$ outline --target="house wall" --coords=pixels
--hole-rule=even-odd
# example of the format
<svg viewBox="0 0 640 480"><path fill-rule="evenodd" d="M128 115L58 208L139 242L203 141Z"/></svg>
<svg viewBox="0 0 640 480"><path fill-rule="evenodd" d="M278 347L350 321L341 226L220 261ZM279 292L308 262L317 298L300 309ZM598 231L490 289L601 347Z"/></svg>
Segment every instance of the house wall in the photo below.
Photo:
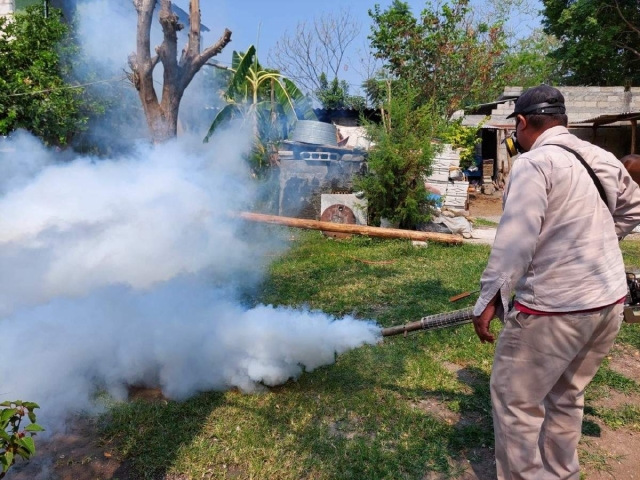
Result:
<svg viewBox="0 0 640 480"><path fill-rule="evenodd" d="M631 153L631 125L621 126L608 127L604 126L597 129L594 136L594 132L592 128L571 128L570 132L584 140L588 141L609 151L619 158ZM638 148L640 145L636 145L636 153L638 153Z"/></svg>
<svg viewBox="0 0 640 480"><path fill-rule="evenodd" d="M614 86L610 87L558 87L564 97L570 125L607 114L617 114L640 111L640 87L631 87L627 89L622 86ZM504 122L506 118L514 109L515 101L511 101L496 105L495 109L491 112L492 121ZM523 92L521 87L505 87L504 96L518 96ZM510 119L509 123L514 122Z"/></svg>

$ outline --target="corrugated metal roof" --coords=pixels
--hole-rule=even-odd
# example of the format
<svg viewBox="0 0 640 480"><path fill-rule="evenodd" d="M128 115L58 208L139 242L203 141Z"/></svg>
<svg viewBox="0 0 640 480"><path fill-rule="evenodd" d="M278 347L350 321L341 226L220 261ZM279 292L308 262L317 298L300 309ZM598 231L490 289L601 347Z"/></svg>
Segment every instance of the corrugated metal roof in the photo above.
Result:
<svg viewBox="0 0 640 480"><path fill-rule="evenodd" d="M636 120L640 119L640 111L638 112L632 112L617 114L605 114L599 115L595 117L580 121L573 122L577 124L582 124L591 123L595 126L605 125L618 122L625 121Z"/></svg>
<svg viewBox="0 0 640 480"><path fill-rule="evenodd" d="M495 101L486 103L473 105L464 109L471 114L485 114L489 115L494 108L501 104L512 101L519 97L515 95L502 95L499 99Z"/></svg>

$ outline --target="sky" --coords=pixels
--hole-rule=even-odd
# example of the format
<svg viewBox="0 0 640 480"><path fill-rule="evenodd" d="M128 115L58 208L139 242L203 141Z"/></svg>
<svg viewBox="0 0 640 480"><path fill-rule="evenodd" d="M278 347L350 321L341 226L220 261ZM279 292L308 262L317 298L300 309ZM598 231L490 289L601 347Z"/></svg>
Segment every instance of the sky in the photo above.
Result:
<svg viewBox="0 0 640 480"><path fill-rule="evenodd" d="M218 58L219 62L228 62L233 50L244 50L251 44L257 45L260 62L265 64L270 50L286 31L293 32L298 22L309 21L329 13L334 13L347 6L352 15L362 26L360 36L354 43L344 77L354 87L363 80L356 70L360 70L356 49L368 45L367 37L370 31L371 21L368 12L377 2L384 9L391 4L393 0L319 0L208 0L201 2L202 20L212 31L204 36L205 43L210 44L217 39L225 27L232 31L232 42ZM516 16L512 19L515 28L523 34L539 24L539 18L520 18ZM427 3L423 0L407 0L416 17ZM188 5L188 0L174 0L174 3L186 9ZM535 11L541 8L539 0L530 0ZM481 8L486 7L485 0L473 0ZM515 0L514 3L520 3L524 0Z"/></svg>

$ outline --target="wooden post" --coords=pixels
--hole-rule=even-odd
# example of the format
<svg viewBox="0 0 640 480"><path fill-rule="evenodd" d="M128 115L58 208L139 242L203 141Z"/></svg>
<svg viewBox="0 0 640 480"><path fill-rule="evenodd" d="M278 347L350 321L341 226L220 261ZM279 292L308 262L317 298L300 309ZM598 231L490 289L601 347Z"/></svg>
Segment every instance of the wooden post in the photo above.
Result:
<svg viewBox="0 0 640 480"><path fill-rule="evenodd" d="M416 241L433 241L450 244L462 244L464 240L460 236L449 234L398 229L374 227L369 226L328 222L294 218L246 212L239 212L236 216L245 220L263 223L267 223L299 228L363 235L382 238L395 239L406 239Z"/></svg>
<svg viewBox="0 0 640 480"><path fill-rule="evenodd" d="M635 155L636 151L636 147L637 125L637 121L638 120L634 119L630 121L631 125L631 149L630 153Z"/></svg>

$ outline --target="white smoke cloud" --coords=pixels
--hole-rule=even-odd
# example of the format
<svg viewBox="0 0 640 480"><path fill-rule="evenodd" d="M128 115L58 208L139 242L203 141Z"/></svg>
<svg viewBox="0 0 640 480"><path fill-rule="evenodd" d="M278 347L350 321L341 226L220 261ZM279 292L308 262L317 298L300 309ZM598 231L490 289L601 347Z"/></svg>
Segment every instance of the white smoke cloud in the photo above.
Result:
<svg viewBox="0 0 640 480"><path fill-rule="evenodd" d="M334 319L322 313L267 306L243 307L237 299L237 287L248 287L259 280L266 252L282 251L283 243L276 238L252 236L227 213L251 205L254 191L239 155L246 147L235 133L204 146L199 139L183 138L160 146L140 145L129 157L101 160L83 157L63 163L23 133L8 142L0 164L15 182L0 185L0 325L3 345L0 354L0 391L4 399L20 399L40 402L43 421L50 427L60 424L66 413L94 409L95 392L105 390L116 398L126 397L126 385L160 386L168 397L182 400L199 391L237 387L248 393L298 377L301 373L333 362L335 355L364 344L374 344L380 340L379 326L352 318Z"/></svg>
<svg viewBox="0 0 640 480"><path fill-rule="evenodd" d="M122 69L127 66L128 56L135 50L137 21L136 11L131 0L86 0L77 3L77 11L78 23L76 34L81 40L81 44L85 54L92 58L103 61L112 65L114 74L122 73ZM153 40L158 40L160 36L158 23L154 22L154 35ZM152 43L153 47L159 43Z"/></svg>
<svg viewBox="0 0 640 480"><path fill-rule="evenodd" d="M0 314L10 312L14 305L38 303L60 295L80 295L102 286L120 283L137 288L146 288L184 273L193 273L209 267L219 274L252 270L261 248L236 239L236 225L227 218L228 212L249 203L252 192L251 186L241 180L245 170L232 172L243 164L239 156L243 145L221 138L222 143L236 148L226 148L224 154L211 158L211 146L198 153L185 151L186 140L165 145L160 148L141 146L131 157L114 160L100 160L81 158L69 163L52 163L33 177L33 165L48 163L41 159L43 149L37 148L38 162L23 159L31 154L24 150L24 139L3 164L30 165L32 180L21 188L8 191L0 200Z"/></svg>
<svg viewBox="0 0 640 480"><path fill-rule="evenodd" d="M380 340L380 329L375 324L350 318L336 319L319 312L264 306L241 307L239 292L251 290L260 280L267 253L282 252L285 243L255 226L248 228L227 214L252 206L257 194L241 156L249 147L251 132L223 132L208 145L202 145L202 133L154 147L144 143L129 148L129 138L145 138L146 131L128 115L114 111L104 122L92 125L92 141L103 139L107 151L114 151L113 141L124 140L128 154L108 159L85 157L71 158L68 152L52 152L26 133L17 132L0 147L0 328L3 336L0 352L0 398L9 400L22 399L41 403L40 419L52 434L70 412L96 410L95 393L105 391L116 398L125 398L128 385L159 386L168 397L182 400L199 391L235 387L251 392L282 383L307 371L333 362L336 354ZM85 0L77 3L80 42L90 62L81 64L100 80L121 75L129 54L135 50L135 11L130 0ZM216 94L209 85L206 96L194 87L205 82L197 78L182 102L195 118ZM192 131L208 127L211 119L204 119ZM156 25L152 45L160 43Z"/></svg>
<svg viewBox="0 0 640 480"><path fill-rule="evenodd" d="M103 289L79 300L57 299L45 305L22 311L2 321L3 331L11 332L9 348L2 353L15 362L4 360L0 369L3 380L2 391L12 398L19 396L40 402L44 413L59 419L67 412L92 408L92 396L98 388L105 389L117 398L126 397L126 385L159 385L169 398L184 399L198 391L217 390L236 387L248 392L283 383L300 375L303 368L310 371L322 365L333 363L335 355L367 343L376 343L379 334L376 325L348 318L334 320L323 313L261 306L246 310L230 299L220 298L223 292L205 288L201 281L190 280L174 281L146 293L138 293L122 287Z"/></svg>

